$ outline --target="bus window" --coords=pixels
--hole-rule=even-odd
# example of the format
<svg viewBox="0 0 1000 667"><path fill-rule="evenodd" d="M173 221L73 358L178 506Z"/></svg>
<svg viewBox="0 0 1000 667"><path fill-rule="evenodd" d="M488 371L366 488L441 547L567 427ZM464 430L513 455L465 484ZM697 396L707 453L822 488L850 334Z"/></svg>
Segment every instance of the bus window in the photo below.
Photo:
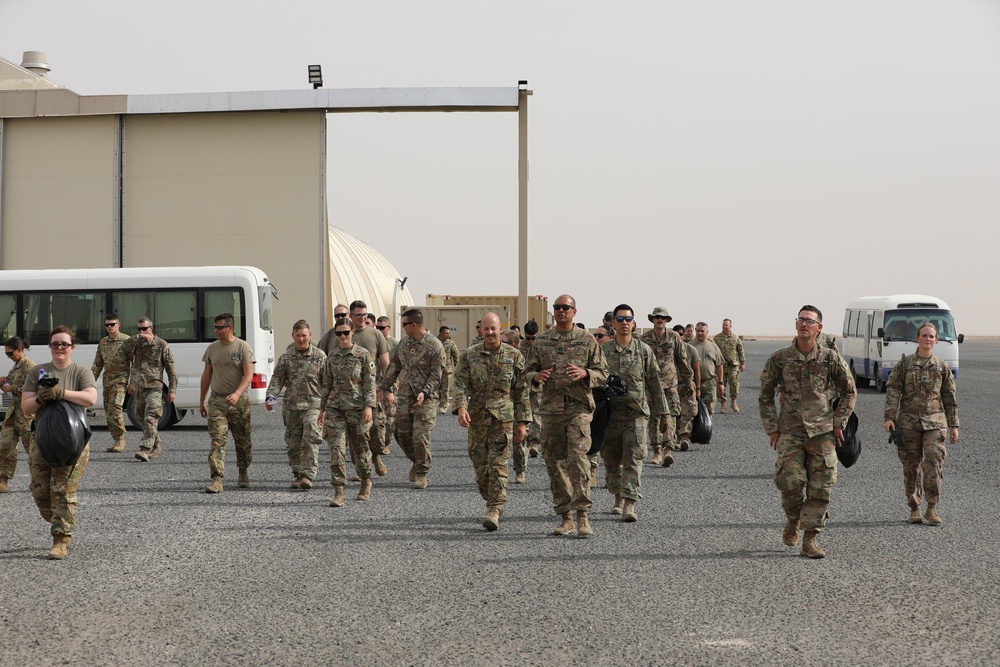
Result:
<svg viewBox="0 0 1000 667"><path fill-rule="evenodd" d="M147 316L153 321L156 334L169 342L198 340L197 325L197 294L195 290L151 291L132 291L112 292L112 308L119 316L123 324L122 330L130 334L132 326L140 317Z"/></svg>
<svg viewBox="0 0 1000 667"><path fill-rule="evenodd" d="M258 287L260 318L259 327L264 330L273 331L272 312L272 284Z"/></svg>
<svg viewBox="0 0 1000 667"><path fill-rule="evenodd" d="M234 336L245 339L244 329L243 327L245 319L243 308L242 293L239 289L204 289L204 314L205 330L202 335L208 340L215 340L215 335L213 326L215 316L224 313L231 313L234 317Z"/></svg>
<svg viewBox="0 0 1000 667"><path fill-rule="evenodd" d="M0 336L4 342L16 334L16 313L17 309L16 300L16 296L12 294L0 294Z"/></svg>
<svg viewBox="0 0 1000 667"><path fill-rule="evenodd" d="M878 329L883 326L883 311L874 311L872 319L872 328L870 334L871 338L877 338Z"/></svg>
<svg viewBox="0 0 1000 667"><path fill-rule="evenodd" d="M24 334L31 341L48 341L52 327L61 324L67 325L75 331L78 343L96 343L103 337L104 294L93 292L77 292L73 293L28 293L24 295L25 311Z"/></svg>

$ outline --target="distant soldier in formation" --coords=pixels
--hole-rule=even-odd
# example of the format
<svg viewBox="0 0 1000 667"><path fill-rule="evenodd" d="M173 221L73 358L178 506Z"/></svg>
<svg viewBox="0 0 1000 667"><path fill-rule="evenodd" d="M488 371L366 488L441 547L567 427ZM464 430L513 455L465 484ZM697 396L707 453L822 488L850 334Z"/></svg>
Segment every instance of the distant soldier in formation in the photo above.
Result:
<svg viewBox="0 0 1000 667"><path fill-rule="evenodd" d="M481 343L484 341L481 330L481 320L476 321L476 336L470 341L470 345Z"/></svg>
<svg viewBox="0 0 1000 667"><path fill-rule="evenodd" d="M158 423L164 412L162 391L164 387L163 376L167 376L168 408L176 398L178 380L174 365L174 358L167 342L154 334L152 321L147 317L141 317L137 323L138 334L123 343L120 352L127 358L131 371L127 390L136 402L136 413L143 421L143 437L134 458L145 463L161 454L161 441L158 431Z"/></svg>
<svg viewBox="0 0 1000 667"><path fill-rule="evenodd" d="M370 437L375 437L375 442L382 444L381 454L384 456L390 454L390 445L392 440L395 422L396 405L387 405L383 399L377 402L374 426L374 432ZM391 323L388 317L382 316L377 319L376 329L382 333L386 341L390 357L398 342L391 334Z"/></svg>
<svg viewBox="0 0 1000 667"><path fill-rule="evenodd" d="M720 350L725 360L723 371L723 396L721 397L720 412L725 413L727 409L726 405L725 394L728 393L732 408L735 413L740 413L740 408L737 402L740 386L739 377L745 368L745 355L743 343L740 336L732 332L732 321L727 318L722 322L722 332L714 336L713 340Z"/></svg>
<svg viewBox="0 0 1000 667"><path fill-rule="evenodd" d="M104 324L107 335L100 341L91 370L95 378L99 378L103 369L104 373L103 388L103 401L109 433L114 441L107 449L108 452L124 452L126 446L123 407L129 376L128 360L122 355L118 354L123 343L131 338L120 330L121 320L115 312L106 315Z"/></svg>
<svg viewBox="0 0 1000 667"><path fill-rule="evenodd" d="M528 427L526 442L527 455L531 458L536 458L539 452L541 437L541 425L538 413L538 400L540 392L531 390L529 385L530 403L532 414L532 420ZM531 320L524 325L524 334L519 349L526 361L531 349L534 345L538 334L538 325L536 321ZM526 468L526 462L519 468L523 473L518 473L517 447L524 449L524 443L515 446L515 483L524 483L523 472Z"/></svg>
<svg viewBox="0 0 1000 667"><path fill-rule="evenodd" d="M456 391L456 407L459 425L469 429L469 456L472 461L480 494L486 503L486 511L481 524L489 531L497 530L506 500L508 471L511 443L521 443L527 435L527 425L531 420L530 400L523 376L525 359L517 349L501 341L500 336L502 329L499 318L495 313L488 313L480 320L484 342L470 347L462 353L455 373Z"/></svg>
<svg viewBox="0 0 1000 667"><path fill-rule="evenodd" d="M701 384L700 357L696 347L685 340L684 345L686 361L691 370L691 381L687 383L681 382L678 386L678 392L681 403L681 414L677 421L677 439L680 451L688 451L691 444L690 440L693 429L693 422L698 413L697 398L697 391ZM676 325L673 329L683 339L684 325Z"/></svg>
<svg viewBox="0 0 1000 667"><path fill-rule="evenodd" d="M440 327L438 337L442 344L443 348L442 358L444 362L440 389L439 408L440 415L447 413L453 389L452 380L454 370L459 360L459 348L451 338L451 329L446 325Z"/></svg>
<svg viewBox="0 0 1000 667"><path fill-rule="evenodd" d="M298 320L293 326L291 334L294 342L294 348L282 354L275 366L266 394L266 410L272 411L279 395L282 395L282 418L285 429L284 434L288 462L292 471L291 489L311 490L317 473L319 448L322 438L319 422L321 395L321 377L326 361L326 354L316 346L311 344L311 328L306 320Z"/></svg>
<svg viewBox="0 0 1000 667"><path fill-rule="evenodd" d="M709 414L715 413L716 399L724 399L724 392L723 377L725 361L721 351L715 343L708 339L708 327L706 322L700 322L695 326L696 337L693 343L699 354L701 377L701 382L699 396L705 404Z"/></svg>
<svg viewBox="0 0 1000 667"><path fill-rule="evenodd" d="M19 441L29 456L32 443L32 426L33 416L25 413L21 407L21 398L24 384L27 376L35 366L34 362L25 354L31 343L19 337L15 336L8 339L5 344L6 355L14 364L8 375L0 379L0 390L11 395L11 400L0 430L0 493L9 493L9 480L14 477L17 461L17 445Z"/></svg>
<svg viewBox="0 0 1000 667"><path fill-rule="evenodd" d="M650 436L653 452L650 464L668 467L672 464L677 434L677 421L681 414L680 385L691 385L692 375L688 361L684 342L679 335L666 326L672 319L665 307L660 306L653 309L647 317L654 327L641 335L641 340L652 349L659 367L660 381L664 391L667 408L659 419L650 420Z"/></svg>

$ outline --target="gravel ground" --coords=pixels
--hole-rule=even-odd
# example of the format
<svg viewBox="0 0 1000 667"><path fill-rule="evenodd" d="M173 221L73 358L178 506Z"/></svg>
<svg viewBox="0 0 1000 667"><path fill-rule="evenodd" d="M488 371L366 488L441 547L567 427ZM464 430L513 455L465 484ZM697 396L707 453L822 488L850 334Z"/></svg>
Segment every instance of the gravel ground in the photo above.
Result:
<svg viewBox="0 0 1000 667"><path fill-rule="evenodd" d="M405 478L410 465L394 446L387 478L376 478L371 502L354 502L354 483L343 508L328 508L329 474L324 462L314 490L291 491L279 415L255 407L252 489L236 489L235 453L230 445L226 490L216 497L201 492L208 479L206 420L191 415L164 435L165 455L147 464L133 458L140 434L129 432L127 454L105 453L109 438L103 426L96 427L91 461L82 483L76 538L66 561L48 561L49 535L28 493L28 470L23 452L10 494L0 497L3 665L255 665L350 659L377 664L614 665L991 664L1000 662L998 531L996 390L1000 380L1000 342L979 340L963 345L960 409L964 428L946 463L941 527L908 525L898 459L881 430L883 397L863 388L858 406L864 450L859 464L840 473L822 543L828 558L806 560L781 543L782 512L771 478L774 456L761 429L755 406L762 363L780 342L750 342L739 415L717 415L713 442L679 454L673 468L645 467L638 523L622 524L608 512L614 499L603 489L596 492L593 539L550 537L555 522L542 459L530 460L526 486L512 485L499 533L487 534L480 524L483 509L465 450L465 434L452 415L440 417L433 439L434 463L427 491L411 490Z"/></svg>

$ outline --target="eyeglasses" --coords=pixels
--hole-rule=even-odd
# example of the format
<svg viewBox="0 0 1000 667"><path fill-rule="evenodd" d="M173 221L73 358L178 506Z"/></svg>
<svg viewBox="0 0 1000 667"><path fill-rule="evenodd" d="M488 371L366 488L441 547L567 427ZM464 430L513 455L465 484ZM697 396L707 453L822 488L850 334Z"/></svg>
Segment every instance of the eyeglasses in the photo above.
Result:
<svg viewBox="0 0 1000 667"><path fill-rule="evenodd" d="M223 329L229 328L229 325L214 325L214 329L218 331L221 330L225 330Z"/></svg>
<svg viewBox="0 0 1000 667"><path fill-rule="evenodd" d="M63 342L50 342L48 347L52 349L63 349L72 347L72 343Z"/></svg>
<svg viewBox="0 0 1000 667"><path fill-rule="evenodd" d="M524 339L528 341L534 341L536 338L536 336L525 336Z"/></svg>
<svg viewBox="0 0 1000 667"><path fill-rule="evenodd" d="M573 306L566 304L553 304L553 311L567 311L573 308Z"/></svg>
<svg viewBox="0 0 1000 667"><path fill-rule="evenodd" d="M376 325L376 329L380 330L380 331L384 330L389 329L389 326L387 325Z"/></svg>
<svg viewBox="0 0 1000 667"><path fill-rule="evenodd" d="M603 333L597 333L593 335L596 337L595 338L600 340L601 339L608 337L608 335Z"/></svg>
<svg viewBox="0 0 1000 667"><path fill-rule="evenodd" d="M803 318L799 317L801 318L796 318L795 323L800 324L812 325L819 324L819 321L809 318Z"/></svg>
<svg viewBox="0 0 1000 667"><path fill-rule="evenodd" d="M367 312L362 312L356 313L352 312L350 317L367 317Z"/></svg>
<svg viewBox="0 0 1000 667"><path fill-rule="evenodd" d="M152 327L148 326L137 326L137 330L140 331L146 331L150 329Z"/></svg>
<svg viewBox="0 0 1000 667"><path fill-rule="evenodd" d="M107 322L103 325L107 328L111 328L116 326L120 324L119 322Z"/></svg>
<svg viewBox="0 0 1000 667"><path fill-rule="evenodd" d="M615 321L619 323L626 322L630 323L634 320L634 316L615 316Z"/></svg>
<svg viewBox="0 0 1000 667"><path fill-rule="evenodd" d="M335 331L335 335L339 337L346 337L351 335L352 331Z"/></svg>
<svg viewBox="0 0 1000 667"><path fill-rule="evenodd" d="M15 353L14 351L5 351L7 357L13 357Z"/></svg>

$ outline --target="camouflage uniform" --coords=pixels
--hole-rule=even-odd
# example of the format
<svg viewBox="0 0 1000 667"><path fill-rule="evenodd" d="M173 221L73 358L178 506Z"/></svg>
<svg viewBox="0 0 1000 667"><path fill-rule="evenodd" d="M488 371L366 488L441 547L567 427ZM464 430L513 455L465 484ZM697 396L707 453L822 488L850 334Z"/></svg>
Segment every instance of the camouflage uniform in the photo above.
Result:
<svg viewBox="0 0 1000 667"><path fill-rule="evenodd" d="M800 353L794 343L789 347L778 350L771 355L760 376L761 386L759 400L760 416L766 433L778 433L774 481L781 494L783 508L789 521L798 519L800 530L820 532L825 525L830 496L837 477L834 427L844 428L856 402L856 388L847 365L839 354L818 345L807 354ZM837 408L833 411L831 397L835 387L842 398ZM775 395L779 386L782 393L779 415L775 406ZM806 493L803 503L803 488Z"/></svg>
<svg viewBox="0 0 1000 667"><path fill-rule="evenodd" d="M502 342L497 349L490 350L483 344L474 345L462 353L455 372L456 394L456 411L463 408L469 411L471 423L468 434L468 453L473 464L479 491L489 509L502 509L506 501L508 470L513 422L530 422L531 416L529 393L524 383L524 358L518 350Z"/></svg>
<svg viewBox="0 0 1000 667"><path fill-rule="evenodd" d="M246 341L237 338L228 344L218 340L210 344L203 356L203 361L212 366L211 393L206 402L208 428L211 444L209 458L211 478L220 478L224 477L225 455L228 443L228 433L232 432L237 458L237 464L240 471L247 471L252 462L252 435L248 391L244 390L234 405L230 406L226 401L227 396L235 392L242 382L235 379L242 374L243 365L256 362L253 350ZM214 367L212 359L229 367L224 369ZM223 380L223 372L231 381Z"/></svg>
<svg viewBox="0 0 1000 667"><path fill-rule="evenodd" d="M392 440L395 423L396 409L395 404L389 405L383 400L378 403L374 420L374 429L375 433L371 436L375 439L375 443L381 443L382 447L382 454L388 454ZM394 338L387 338L386 341L388 346L390 357L398 343Z"/></svg>
<svg viewBox="0 0 1000 667"><path fill-rule="evenodd" d="M143 420L143 437L140 443L140 449L148 452L161 449L161 441L158 431L158 423L164 411L162 392L164 385L162 379L165 372L168 379L168 394L176 394L178 381L174 365L174 359L167 341L155 335L149 343L139 336L135 336L126 341L121 347L120 352L128 361L131 366L129 385L135 388L133 397L136 402L136 412Z"/></svg>
<svg viewBox="0 0 1000 667"><path fill-rule="evenodd" d="M301 351L294 348L282 354L277 363L266 393L268 399L275 399L284 391L282 406L282 417L285 428L284 437L289 465L295 478L304 477L314 481L317 472L319 447L322 437L318 421L320 410L321 378L327 358L327 354L311 343L307 350Z"/></svg>
<svg viewBox="0 0 1000 667"><path fill-rule="evenodd" d="M650 416L655 420L669 411L661 381L661 370L651 347L634 337L624 349L613 339L602 346L609 374L621 377L628 389L627 396L612 399L612 410L605 435L605 441L600 453L605 463L607 487L614 496L635 501L641 499L641 472L646 453L647 422ZM672 358L665 363L673 368Z"/></svg>
<svg viewBox="0 0 1000 667"><path fill-rule="evenodd" d="M590 427L595 407L592 389L602 384L608 377L607 362L595 338L584 330L574 326L570 331L562 332L554 327L538 335L526 364L526 383L531 386L536 374L547 369L553 369L545 384L541 386L538 411L542 424L542 449L550 482L555 512L562 515L574 510L587 511L593 505L589 496L591 468L587 453L591 446ZM565 369L570 362L588 371L588 378L573 381Z"/></svg>
<svg viewBox="0 0 1000 667"><path fill-rule="evenodd" d="M96 380L104 370L103 393L103 401L109 433L116 443L120 441L124 443L125 428L123 414L123 407L129 375L129 363L127 358L119 353L123 344L131 338L121 331L114 339L107 335L100 341L91 370Z"/></svg>
<svg viewBox="0 0 1000 667"><path fill-rule="evenodd" d="M440 407L441 411L447 411L453 391L452 380L454 371L459 361L460 354L457 345L450 338L442 341L443 351L442 355L445 365L442 372L442 376L440 388Z"/></svg>
<svg viewBox="0 0 1000 667"><path fill-rule="evenodd" d="M514 472L522 472L526 470L525 452L530 449L539 449L541 439L541 424L538 412L539 406L540 388L528 385L532 415L532 419L528 427L528 434L523 444L520 463L516 444L514 448ZM532 347L523 340L518 349L527 361Z"/></svg>
<svg viewBox="0 0 1000 667"><path fill-rule="evenodd" d="M929 506L940 501L940 487L943 463L947 455L946 445L948 428L959 428L959 420L957 412L956 385L949 366L934 355L925 359L915 354L903 357L893 369L887 381L884 419L894 421L903 432L905 445L896 449L903 467L904 487L907 503L911 510L919 508L923 494Z"/></svg>
<svg viewBox="0 0 1000 667"><path fill-rule="evenodd" d="M717 366L725 366L725 360L719 348L710 339L703 343L693 342L692 344L698 352L700 363L701 387L701 397L711 415L716 411L715 406L718 399L718 384L724 379L717 376Z"/></svg>
<svg viewBox="0 0 1000 667"><path fill-rule="evenodd" d="M371 453L367 434L373 423L363 421L364 407L371 407L374 419L376 400L375 382L376 365L367 349L355 344L345 349L335 348L328 356L320 378L320 411L325 412L323 435L331 450L331 483L336 488L343 488L346 484L346 445L350 446L352 461L362 481L371 479Z"/></svg>
<svg viewBox="0 0 1000 667"><path fill-rule="evenodd" d="M408 336L398 344L393 352L388 370L378 383L381 391L391 391L398 378L398 393L396 397L397 413L395 427L395 438L406 455L413 463L412 473L425 476L431 468L431 448L430 435L435 425L438 412L438 392L444 365L442 343L433 335L427 331L421 340L416 340ZM413 405L420 393L424 393L424 402L418 407Z"/></svg>
<svg viewBox="0 0 1000 667"><path fill-rule="evenodd" d="M682 412L680 391L682 387L690 387L693 380L693 373L687 359L684 342L678 333L666 328L662 337L658 336L653 328L641 335L640 340L652 349L660 372L660 382L664 391L667 409L661 418L653 421L649 428L654 452L664 448L676 448L675 434L677 430L677 421Z"/></svg>
<svg viewBox="0 0 1000 667"><path fill-rule="evenodd" d="M6 482L14 477L17 461L17 448L18 440L22 443L26 453L30 454L32 439L32 432L31 428L34 415L26 415L21 408L21 396L26 377L35 366L34 362L29 358L25 356L12 367L6 381L10 384L11 403L0 430L0 480Z"/></svg>
<svg viewBox="0 0 1000 667"><path fill-rule="evenodd" d="M720 350L725 360L723 367L724 373L723 383L729 399L734 404L739 394L740 384L739 379L741 366L745 366L745 355L743 343L740 337L734 333L725 334L720 332L714 336L713 340Z"/></svg>

